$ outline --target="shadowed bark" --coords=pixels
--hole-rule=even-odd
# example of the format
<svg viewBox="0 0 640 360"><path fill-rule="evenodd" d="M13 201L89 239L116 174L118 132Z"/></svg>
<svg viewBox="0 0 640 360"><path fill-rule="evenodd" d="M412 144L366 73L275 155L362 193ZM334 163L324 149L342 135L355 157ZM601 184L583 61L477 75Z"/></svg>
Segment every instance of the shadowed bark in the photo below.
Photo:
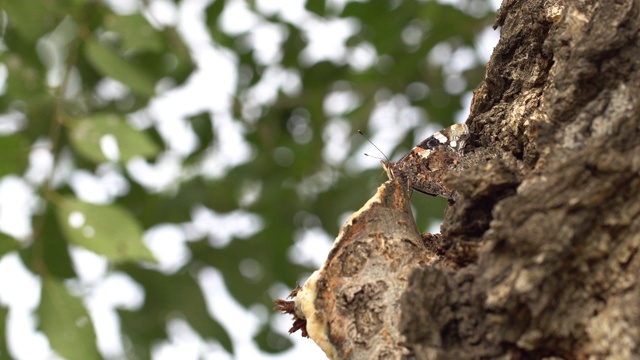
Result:
<svg viewBox="0 0 640 360"><path fill-rule="evenodd" d="M443 256L443 262L415 271L402 302L402 330L417 359L469 359L488 358L533 359L552 357L571 359L599 358L623 359L640 358L640 287L636 278L640 275L640 92L640 1L507 1L500 8L495 25L501 27L501 38L487 67L485 79L475 93L468 125L472 135L458 170L445 180L457 193L456 201L448 207L440 236L423 235Z"/></svg>
<svg viewBox="0 0 640 360"><path fill-rule="evenodd" d="M501 26L501 38L487 67L485 79L475 93L468 122L470 136L455 169L444 178L444 186L454 192L439 234L421 234L424 245L406 252L405 232L414 227L406 201L388 202L386 185L344 226L325 265L299 290L295 301L280 300L277 309L295 315L293 331L302 329L306 320L308 333L332 359L408 358L427 359L627 359L640 358L640 255L640 0L600 1L505 1L497 16L496 27ZM360 294L354 311L346 310L354 294ZM366 290L378 283L386 285L369 297ZM405 250L404 255L387 256L390 248ZM399 320L393 315L397 308L401 312ZM394 214L405 214L399 223ZM370 204L384 204L381 211Z"/></svg>

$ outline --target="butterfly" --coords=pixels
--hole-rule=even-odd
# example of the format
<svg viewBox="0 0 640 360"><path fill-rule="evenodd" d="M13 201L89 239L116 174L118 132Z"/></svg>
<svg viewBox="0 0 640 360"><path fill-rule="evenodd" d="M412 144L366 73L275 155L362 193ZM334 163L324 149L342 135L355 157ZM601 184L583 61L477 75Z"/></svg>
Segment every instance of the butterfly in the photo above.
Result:
<svg viewBox="0 0 640 360"><path fill-rule="evenodd" d="M411 189L433 196L440 196L451 199L453 191L443 183L443 179L457 164L469 137L469 131L466 124L455 124L436 133L421 142L396 162L385 160L380 161L389 178L399 178L406 182Z"/></svg>

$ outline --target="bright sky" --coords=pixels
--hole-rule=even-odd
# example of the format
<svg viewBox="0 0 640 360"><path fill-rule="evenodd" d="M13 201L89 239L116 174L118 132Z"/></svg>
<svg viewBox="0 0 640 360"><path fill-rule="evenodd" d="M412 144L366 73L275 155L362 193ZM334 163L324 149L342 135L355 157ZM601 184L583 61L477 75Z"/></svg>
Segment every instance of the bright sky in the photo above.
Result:
<svg viewBox="0 0 640 360"><path fill-rule="evenodd" d="M197 139L186 118L206 110L213 115L217 147L210 153L204 172L209 177L223 177L227 170L249 160L253 150L244 142L243 129L231 116L231 96L239 78L236 60L232 54L212 43L204 23L204 9L210 0L183 0L178 6L169 0L153 0L147 17L160 24L176 24L194 55L198 68L184 85L158 95L145 110L132 117L132 122L140 126L155 124L170 149L153 164L140 159L128 162L126 172L150 190L168 189L179 174L179 163L195 148ZM205 342L183 321L172 321L168 326L169 340L153 348L154 359L326 359L315 343L296 334L289 337L296 344L292 350L276 355L262 354L251 339L271 310L259 306L246 310L229 294L218 270L210 268L202 271L198 278L205 291L211 314L230 332L236 351L232 358L218 344ZM143 303L144 291L125 274L109 272L106 260L84 249L75 247L70 251L80 282L68 285L86 295L86 303L96 327L100 349L104 355L118 356L123 350L115 308L137 308ZM236 238L248 237L261 228L261 217L241 210L222 215L206 208L195 209L189 224L161 224L145 231L145 242L159 260L159 270L170 273L189 260L186 242L208 234L218 247ZM0 303L10 306L7 331L12 354L18 359L55 359L45 336L37 331L34 311L39 302L40 279L25 269L16 253L0 258ZM366 67L374 61L375 51L365 46L348 52L342 41L350 34L358 31L358 24L349 20L324 21L304 10L304 0L257 0L257 7L264 14L276 14L304 29L310 41L301 61L313 62L323 59L347 61L354 69ZM265 22L249 11L243 0L230 0L221 17L221 26L229 33L250 32L250 42L256 49L258 61L271 66L261 83L249 94L255 105L272 103L279 89L289 94L300 91L299 75L276 67L286 30ZM39 205L33 191L53 169L52 155L42 147L31 152L29 169L24 178L11 176L0 179L0 230L24 239L31 235L30 216ZM78 197L88 202L107 203L127 190L128 184L115 165L103 164L95 174L77 169L63 159L55 171L57 179L66 179ZM320 267L334 238L317 226L298 234L289 255L301 263ZM399 139L398 131L387 131L388 118L404 108L400 98L390 98L374 111L371 121L372 140L383 149L390 149ZM351 127L349 123L336 117L327 127L323 156L330 164L344 161ZM326 96L326 111L345 111L360 99L345 87ZM468 59L474 57L464 50L454 54L444 45L438 50L449 59L447 66L452 73L469 66ZM486 62L497 39L498 33L488 29L476 38ZM138 10L138 1L108 0L118 13L130 13ZM101 88L106 96L122 96L122 86L114 81L106 81ZM291 323L288 316L276 317L274 327L285 334ZM302 120L293 135L303 143L309 135ZM25 119L0 118L0 128L20 125ZM284 298L290 290L284 285L277 285L270 296ZM372 166L378 166L377 162L356 161L350 167L357 171ZM403 113L408 130L418 118L417 114ZM258 270L253 263L238 264L247 275ZM416 142L439 129L426 127ZM104 153L118 151L106 140L103 146ZM332 0L329 5L341 8L347 0ZM244 114L249 120L253 117L250 103ZM0 66L0 83L4 82L6 69ZM458 114L458 123L466 119L466 113ZM455 91L457 85L454 77L450 86ZM275 160L286 161L287 153Z"/></svg>

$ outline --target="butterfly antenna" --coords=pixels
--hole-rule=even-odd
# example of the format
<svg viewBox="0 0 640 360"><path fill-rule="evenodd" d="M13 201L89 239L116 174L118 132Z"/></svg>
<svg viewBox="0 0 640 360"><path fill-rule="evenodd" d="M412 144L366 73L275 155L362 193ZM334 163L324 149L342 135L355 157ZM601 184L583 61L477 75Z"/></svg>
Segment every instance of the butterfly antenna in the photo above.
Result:
<svg viewBox="0 0 640 360"><path fill-rule="evenodd" d="M360 130L358 130L358 133L361 135L372 145L381 153L386 161L390 161L386 155L380 149ZM372 156L370 155L365 153L365 156L368 156L376 158L378 157Z"/></svg>

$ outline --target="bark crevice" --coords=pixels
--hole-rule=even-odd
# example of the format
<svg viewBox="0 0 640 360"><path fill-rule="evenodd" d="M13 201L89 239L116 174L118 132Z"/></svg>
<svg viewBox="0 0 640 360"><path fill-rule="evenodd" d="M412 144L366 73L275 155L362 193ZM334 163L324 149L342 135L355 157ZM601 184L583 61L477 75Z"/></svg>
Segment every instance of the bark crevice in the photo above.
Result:
<svg viewBox="0 0 640 360"><path fill-rule="evenodd" d="M446 261L414 273L403 301L402 329L417 358L440 359L515 358L530 359L553 356L564 358L640 358L640 289L636 277L640 272L640 102L640 2L633 0L610 2L588 1L505 1L495 23L501 27L501 39L488 65L485 80L476 91L468 124L473 134L458 171L447 182L458 194L447 210L440 237L423 236L427 241L435 239Z"/></svg>

